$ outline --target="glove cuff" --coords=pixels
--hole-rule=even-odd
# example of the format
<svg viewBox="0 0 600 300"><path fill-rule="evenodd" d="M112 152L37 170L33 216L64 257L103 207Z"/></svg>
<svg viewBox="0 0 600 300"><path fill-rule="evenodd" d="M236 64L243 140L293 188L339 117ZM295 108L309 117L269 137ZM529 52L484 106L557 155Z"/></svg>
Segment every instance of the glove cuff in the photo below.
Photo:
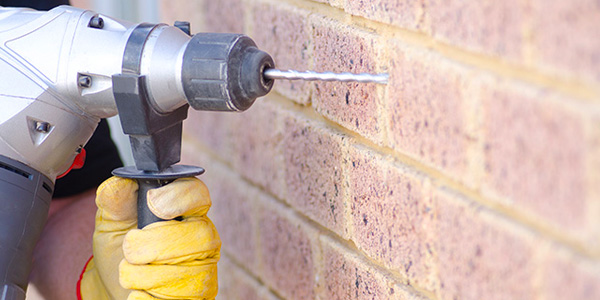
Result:
<svg viewBox="0 0 600 300"><path fill-rule="evenodd" d="M81 287L82 280L85 272L86 272L88 266L92 260L93 258L93 254L88 260L84 266L79 278L76 288L77 296L77 300L82 300Z"/></svg>

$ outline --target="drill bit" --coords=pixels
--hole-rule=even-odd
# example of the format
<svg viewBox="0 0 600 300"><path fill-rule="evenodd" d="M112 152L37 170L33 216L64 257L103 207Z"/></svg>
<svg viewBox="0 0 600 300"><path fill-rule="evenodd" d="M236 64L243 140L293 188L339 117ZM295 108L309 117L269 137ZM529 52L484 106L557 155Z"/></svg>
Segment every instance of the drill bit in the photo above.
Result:
<svg viewBox="0 0 600 300"><path fill-rule="evenodd" d="M287 70L287 71L275 69L268 69L263 72L265 78L270 79L304 80L311 81L329 81L352 82L387 84L388 82L388 74L373 74L363 73L359 74L347 73L341 73L323 72L323 73L311 71L305 71Z"/></svg>

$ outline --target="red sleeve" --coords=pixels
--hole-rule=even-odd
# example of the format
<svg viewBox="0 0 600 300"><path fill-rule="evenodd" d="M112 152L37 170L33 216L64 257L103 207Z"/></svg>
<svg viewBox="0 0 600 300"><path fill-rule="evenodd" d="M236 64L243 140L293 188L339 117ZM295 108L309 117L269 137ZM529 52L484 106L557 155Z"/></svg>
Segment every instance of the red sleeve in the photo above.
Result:
<svg viewBox="0 0 600 300"><path fill-rule="evenodd" d="M80 275L79 280L78 280L76 289L77 295L77 299L79 300L83 300L81 293L81 282L84 274L86 270L88 265L93 258L93 254L88 260L85 265Z"/></svg>

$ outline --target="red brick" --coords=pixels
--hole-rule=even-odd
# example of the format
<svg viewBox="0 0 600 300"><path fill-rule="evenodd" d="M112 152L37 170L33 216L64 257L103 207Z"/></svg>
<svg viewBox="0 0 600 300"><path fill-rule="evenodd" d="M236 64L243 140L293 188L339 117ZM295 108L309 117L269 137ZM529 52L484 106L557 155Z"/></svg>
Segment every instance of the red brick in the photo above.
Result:
<svg viewBox="0 0 600 300"><path fill-rule="evenodd" d="M351 211L353 228L352 239L357 247L387 267L404 275L410 284L433 289L435 284L432 280L433 275L431 255L433 242L426 228L434 216L430 201L428 186L423 179L400 168L380 155L368 149L360 147L352 147L349 154L347 169L349 184L349 199L351 203Z"/></svg>
<svg viewBox="0 0 600 300"><path fill-rule="evenodd" d="M196 142L201 144L211 151L217 153L225 159L233 156L233 146L230 137L234 129L232 125L240 116L233 113L223 112L215 112L197 111L190 109L188 113L188 118L183 123L184 133L187 137L192 138Z"/></svg>
<svg viewBox="0 0 600 300"><path fill-rule="evenodd" d="M522 0L492 1L433 0L426 0L426 8L430 19L432 32L435 37L455 45L487 54L500 56L512 60L521 61L524 44L523 37L523 30L526 20L525 8Z"/></svg>
<svg viewBox="0 0 600 300"><path fill-rule="evenodd" d="M300 212L308 216L329 229L343 236L347 236L346 219L346 206L344 200L344 192L342 163L344 149L345 137L327 128L321 127L317 122L304 119L299 115L291 114L285 120L284 140L285 174L287 190L287 201Z"/></svg>
<svg viewBox="0 0 600 300"><path fill-rule="evenodd" d="M199 178L204 180L209 188L213 205L209 215L213 221L218 231L222 241L222 251L227 253L235 258L248 269L253 269L257 267L256 259L257 261L255 234L256 230L254 204L257 193L254 188L250 187L241 177L221 164L215 164L212 168L206 171L209 173Z"/></svg>
<svg viewBox="0 0 600 300"><path fill-rule="evenodd" d="M533 290L532 279L534 271L532 256L533 244L529 238L515 232L489 215L481 208L459 202L457 197L440 192L435 198L438 207L437 244L440 285L440 299L514 299L533 299Z"/></svg>
<svg viewBox="0 0 600 300"><path fill-rule="evenodd" d="M591 214L588 218L588 220L591 224L593 237L589 239L591 242L591 246L595 249L597 253L600 253L600 222L596 222L600 219L600 116L596 115L591 123L590 143L587 166L588 170L587 186L589 191L588 196L588 207Z"/></svg>
<svg viewBox="0 0 600 300"><path fill-rule="evenodd" d="M559 258L553 254L544 264L542 270L542 299L552 300L567 299L600 299L600 266L598 262L580 261L573 259Z"/></svg>
<svg viewBox="0 0 600 300"><path fill-rule="evenodd" d="M398 26L409 29L419 29L423 27L422 20L424 12L424 2L420 0L406 0L402 1L392 0L374 0L370 1L345 1L345 5L344 8L347 13Z"/></svg>
<svg viewBox="0 0 600 300"><path fill-rule="evenodd" d="M600 4L594 0L555 1L533 0L531 4L533 23L533 39L538 65L542 68L554 67L556 73L562 75L566 69L575 75L580 75L600 81L600 57L598 53L600 49L600 41L597 37L597 31L600 26Z"/></svg>
<svg viewBox="0 0 600 300"><path fill-rule="evenodd" d="M204 1L203 10L205 17L205 31L211 32L228 33L244 33L244 23L245 19L244 10L244 2L241 0L220 0L218 1Z"/></svg>
<svg viewBox="0 0 600 300"><path fill-rule="evenodd" d="M260 208L261 212L259 216L260 244L262 269L260 273L263 280L286 299L314 299L314 284L315 272L312 251L313 243L303 225L288 212L274 206L273 200L262 197L263 202Z"/></svg>
<svg viewBox="0 0 600 300"><path fill-rule="evenodd" d="M361 259L355 254L328 238L322 238L323 263L322 263L324 270L321 284L323 287L323 292L322 299L384 299L393 299L395 293L392 287L393 281Z"/></svg>
<svg viewBox="0 0 600 300"><path fill-rule="evenodd" d="M459 180L470 181L469 158L468 154L469 148L474 145L474 134L469 131L469 97L473 97L467 88L471 83L466 70L445 61L439 57L428 52L405 47L397 43L392 49L395 55L391 62L390 83L388 87L388 106L385 111L389 114L390 142L392 147L397 150L444 171Z"/></svg>
<svg viewBox="0 0 600 300"><path fill-rule="evenodd" d="M273 58L277 68L284 69L306 70L310 69L309 64L311 55L310 50L310 35L307 20L308 16L308 12L279 2L273 3L274 2L263 3L256 1L253 7L253 29L252 36L259 48L270 54ZM299 81L291 81L279 80L275 82L274 90L291 99L303 104L309 103L310 87L310 83Z"/></svg>
<svg viewBox="0 0 600 300"><path fill-rule="evenodd" d="M260 295L263 288L248 275L238 266L234 263L226 256L222 256L218 264L219 286L219 292L216 299L237 300L257 300L262 299Z"/></svg>
<svg viewBox="0 0 600 300"><path fill-rule="evenodd" d="M313 30L315 70L320 71L363 73L377 73L377 36L363 31L358 28L344 25L333 20L318 16L311 16L310 21ZM349 129L375 141L381 143L384 133L381 125L380 98L375 84L322 82L316 82L313 98L313 105L319 113Z"/></svg>
<svg viewBox="0 0 600 300"><path fill-rule="evenodd" d="M237 171L248 180L264 188L280 198L284 199L285 187L285 178L283 164L283 149L282 145L283 133L283 109L273 101L264 98L258 100L251 109L238 115L230 125L231 129L230 134L227 138L231 140L233 151L231 157L224 159L232 161Z"/></svg>
<svg viewBox="0 0 600 300"><path fill-rule="evenodd" d="M532 92L499 86L488 90L483 100L485 112L484 117L485 167L486 177L483 184L505 198L517 207L524 208L549 221L569 229L580 229L586 224L585 177L585 134L581 116L552 101L552 96L541 92Z"/></svg>
<svg viewBox="0 0 600 300"><path fill-rule="evenodd" d="M180 0L161 0L159 9L161 22L169 24L172 24L176 21L189 21L191 24L191 28L193 33L200 31L205 25L205 17L203 11L203 0L197 0L188 1Z"/></svg>

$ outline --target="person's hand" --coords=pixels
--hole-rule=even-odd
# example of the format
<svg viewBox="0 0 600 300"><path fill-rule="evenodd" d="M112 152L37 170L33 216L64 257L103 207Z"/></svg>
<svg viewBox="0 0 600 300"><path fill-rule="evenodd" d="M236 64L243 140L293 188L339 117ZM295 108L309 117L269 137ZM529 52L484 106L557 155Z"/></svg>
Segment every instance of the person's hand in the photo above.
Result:
<svg viewBox="0 0 600 300"><path fill-rule="evenodd" d="M217 293L217 262L220 256L220 240L215 227L206 215L211 205L207 188L200 180L193 178L184 178L160 188L150 190L147 196L149 209L157 216L167 220L182 216L182 221L164 221L151 224L141 229L137 229L137 183L133 180L114 177L104 182L98 189L96 200L98 208L93 242L94 256L86 268L80 284L81 299L213 299Z"/></svg>

